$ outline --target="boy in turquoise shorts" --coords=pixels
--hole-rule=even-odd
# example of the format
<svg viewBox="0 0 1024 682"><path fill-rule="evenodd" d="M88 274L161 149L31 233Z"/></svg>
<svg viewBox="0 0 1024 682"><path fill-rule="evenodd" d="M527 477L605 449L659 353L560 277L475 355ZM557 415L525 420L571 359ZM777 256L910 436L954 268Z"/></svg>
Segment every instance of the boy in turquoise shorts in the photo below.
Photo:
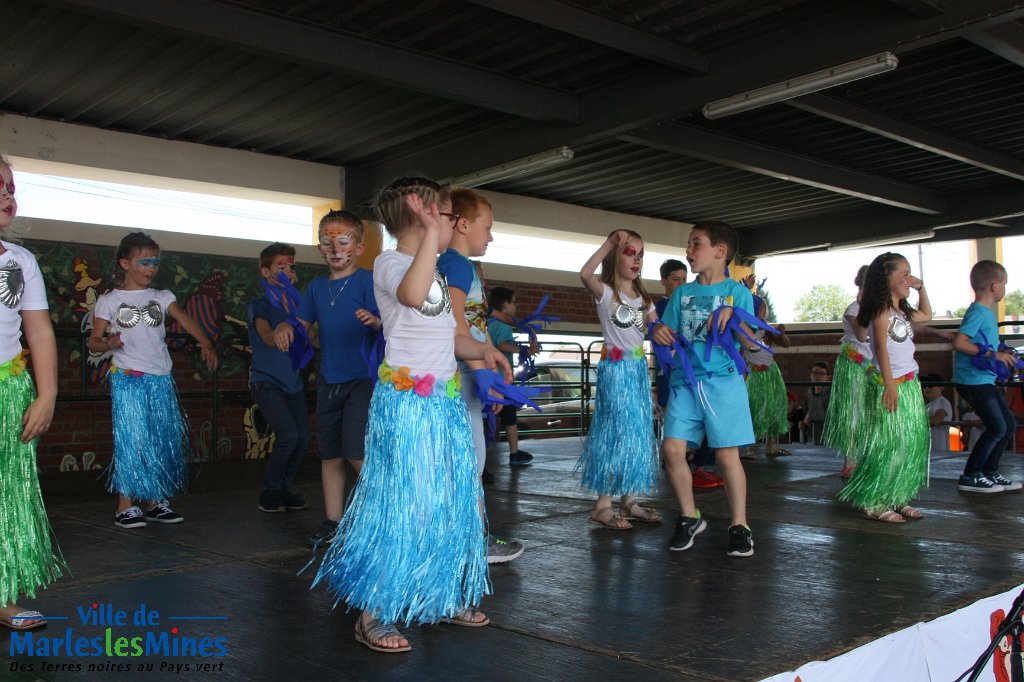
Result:
<svg viewBox="0 0 1024 682"><path fill-rule="evenodd" d="M714 448L724 482L731 515L727 555L738 557L750 556L754 553L752 535L746 516L746 478L739 456L739 446L754 442L754 436L745 384L734 362L722 348L713 346L709 360L704 360L713 311L724 306L718 328L723 331L734 307L753 313L753 297L744 285L727 277L725 271L738 249L735 230L725 222L709 221L694 225L687 242L686 259L697 279L677 288L668 302L661 323L655 327L652 336L657 344L671 346L675 332L679 334L693 346L686 351L696 383L691 386L683 371L673 370L670 379L671 390L665 418L663 452L667 475L682 510L668 549L677 552L691 547L695 536L708 527L694 503L691 473L686 461L687 441L699 445L706 434L710 447Z"/></svg>

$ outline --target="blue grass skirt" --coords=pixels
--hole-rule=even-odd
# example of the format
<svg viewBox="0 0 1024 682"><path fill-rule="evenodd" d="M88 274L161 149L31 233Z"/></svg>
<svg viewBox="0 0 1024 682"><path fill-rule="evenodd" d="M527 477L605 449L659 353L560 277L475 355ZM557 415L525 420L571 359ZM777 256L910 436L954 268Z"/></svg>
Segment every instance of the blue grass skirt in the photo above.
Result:
<svg viewBox="0 0 1024 682"><path fill-rule="evenodd" d="M485 524L480 511L482 491L465 403L457 391L447 394L435 392L423 398L412 390L398 391L390 381L381 381L374 387L367 430L365 463L336 536L321 565L312 585L324 582L335 597L335 605L344 600L349 607L371 612L384 623L435 623L479 604L484 594L490 593L486 548Z"/></svg>
<svg viewBox="0 0 1024 682"><path fill-rule="evenodd" d="M603 360L597 366L597 387L594 415L581 457L574 468L581 473L580 485L599 495L645 494L650 492L656 480L658 467L656 442L654 436L650 380L647 359L629 359L619 361Z"/></svg>
<svg viewBox="0 0 1024 682"><path fill-rule="evenodd" d="M109 490L134 500L165 500L185 491L190 453L187 428L171 375L133 374L114 368L109 375L111 389L114 443L114 455L110 470Z"/></svg>
<svg viewBox="0 0 1024 682"><path fill-rule="evenodd" d="M922 485L927 485L930 447L930 426L919 380L915 378L898 384L898 409L890 413L882 405L883 385L869 377L864 383L863 422L858 426L854 443L855 451L862 454L850 480L837 497L862 509L877 509L903 506L915 498Z"/></svg>
<svg viewBox="0 0 1024 682"><path fill-rule="evenodd" d="M752 370L746 380L750 411L755 437L758 441L783 435L789 431L787 390L778 365L773 362L764 370Z"/></svg>
<svg viewBox="0 0 1024 682"><path fill-rule="evenodd" d="M841 456L856 460L855 435L862 418L864 385L868 374L864 366L849 357L845 353L841 353L836 360L831 393L823 433L823 442L826 446L836 449Z"/></svg>
<svg viewBox="0 0 1024 682"><path fill-rule="evenodd" d="M61 575L63 563L54 553L51 541L51 533L39 485L36 464L36 439L27 444L20 441L23 428L21 421L25 411L35 398L35 390L29 372L22 371L17 375L0 380L0 607L16 600L21 595L34 597L37 589L51 583Z"/></svg>

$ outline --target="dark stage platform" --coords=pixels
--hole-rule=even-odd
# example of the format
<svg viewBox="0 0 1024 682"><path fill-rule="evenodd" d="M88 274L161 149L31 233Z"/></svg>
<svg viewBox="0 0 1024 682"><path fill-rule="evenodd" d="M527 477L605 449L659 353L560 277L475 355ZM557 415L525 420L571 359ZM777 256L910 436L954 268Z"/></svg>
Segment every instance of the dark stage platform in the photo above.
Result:
<svg viewBox="0 0 1024 682"><path fill-rule="evenodd" d="M592 499L577 487L572 469L582 442L565 438L524 442L536 456L534 465L513 471L496 452L488 463L498 482L486 490L492 528L527 542L527 552L513 563L492 567L494 594L482 604L493 623L482 630L441 625L407 629L413 652L395 655L375 654L353 641L354 612L333 611L323 590L309 591L311 574L295 575L311 556L304 541L322 518L319 501L306 511L267 515L255 509L262 462L209 462L175 507L187 516L184 524L125 531L112 525L114 502L91 471L45 477L44 490L54 530L73 573L23 605L69 620L54 620L40 635L105 638L106 626L81 622L92 603L126 611L127 625L111 627L112 639L179 630L173 638L208 637L226 656L85 657L60 655L11 657L11 634L0 631L0 661L5 680L166 679L183 676L212 680L622 680L757 680L815 659L825 659L916 622L932 618L1024 582L1024 496L1019 492L990 495L959 494L954 483L964 459L944 456L932 460L931 485L919 499L927 518L900 526L870 521L832 499L840 487L839 461L821 447L793 446L793 456L747 462L750 516L757 552L749 560L726 557L728 515L723 490L698 491L698 503L711 525L689 552L666 551L676 511L673 498L663 482L655 501L667 521L621 533L587 523ZM310 455L297 491L319 500L319 462ZM1007 454L1003 473L1024 479L1024 457ZM133 616L143 603L155 622L132 625ZM33 672L12 673L12 661L34 665ZM131 672L105 672L111 665L131 665ZM139 664L153 663L153 672L137 672ZM219 620L170 620L212 616Z"/></svg>

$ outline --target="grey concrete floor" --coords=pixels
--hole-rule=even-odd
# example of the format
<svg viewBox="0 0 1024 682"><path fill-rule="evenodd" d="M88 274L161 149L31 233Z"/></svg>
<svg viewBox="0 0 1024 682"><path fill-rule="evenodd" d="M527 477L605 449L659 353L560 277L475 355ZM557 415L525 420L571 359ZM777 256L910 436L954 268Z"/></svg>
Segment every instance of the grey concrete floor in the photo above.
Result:
<svg viewBox="0 0 1024 682"><path fill-rule="evenodd" d="M102 603L127 612L128 625L111 627L112 639L179 628L178 637L223 638L224 657L11 655L11 633L0 630L0 668L10 680L161 679L184 675L213 680L525 680L756 680L813 660L827 658L922 620L928 620L1024 582L1024 494L972 495L955 490L963 457L933 457L930 484L918 500L926 519L898 526L874 522L832 499L841 486L836 457L821 447L795 445L792 456L746 462L756 554L747 560L726 557L728 510L722 489L697 491L698 502L710 525L690 551L667 552L677 505L664 481L650 498L666 521L621 533L587 523L592 498L577 486L572 470L583 444L576 438L523 441L537 459L528 467L509 469L501 452L491 452L488 465L498 481L485 489L492 529L525 541L528 551L513 563L491 567L494 594L482 604L493 624L481 630L440 625L408 628L411 654L375 654L356 643L352 635L356 614L335 609L323 590L309 590L312 571L297 573L312 557L304 541L322 518L317 458L309 456L296 489L312 501L311 510L269 515L255 509L263 463L241 461L204 463L188 494L174 502L186 523L127 531L112 525L114 503L92 471L44 477L43 485L51 522L72 573L22 605L67 618L37 632L50 638L105 636L105 626L82 623L78 610ZM1003 473L1024 479L1024 456L1007 454ZM158 614L156 626L132 626L132 614L142 606ZM169 620L208 615L221 620Z"/></svg>

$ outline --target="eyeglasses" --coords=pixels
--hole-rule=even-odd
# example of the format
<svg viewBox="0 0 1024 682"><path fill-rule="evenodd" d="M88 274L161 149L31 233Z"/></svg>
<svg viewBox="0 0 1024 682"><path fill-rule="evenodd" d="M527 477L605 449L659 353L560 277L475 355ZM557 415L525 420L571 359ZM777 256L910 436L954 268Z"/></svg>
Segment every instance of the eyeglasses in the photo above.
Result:
<svg viewBox="0 0 1024 682"><path fill-rule="evenodd" d="M642 248L639 252L632 246L626 246L623 250L623 254L627 257L632 257L638 260L642 260L644 256L644 251Z"/></svg>
<svg viewBox="0 0 1024 682"><path fill-rule="evenodd" d="M454 222L452 223L457 223L461 216L460 214L454 213L443 212L439 212L439 215L444 216L448 218Z"/></svg>
<svg viewBox="0 0 1024 682"><path fill-rule="evenodd" d="M143 268L158 268L161 263L161 257L148 257L146 258L141 258L136 260L137 265Z"/></svg>

